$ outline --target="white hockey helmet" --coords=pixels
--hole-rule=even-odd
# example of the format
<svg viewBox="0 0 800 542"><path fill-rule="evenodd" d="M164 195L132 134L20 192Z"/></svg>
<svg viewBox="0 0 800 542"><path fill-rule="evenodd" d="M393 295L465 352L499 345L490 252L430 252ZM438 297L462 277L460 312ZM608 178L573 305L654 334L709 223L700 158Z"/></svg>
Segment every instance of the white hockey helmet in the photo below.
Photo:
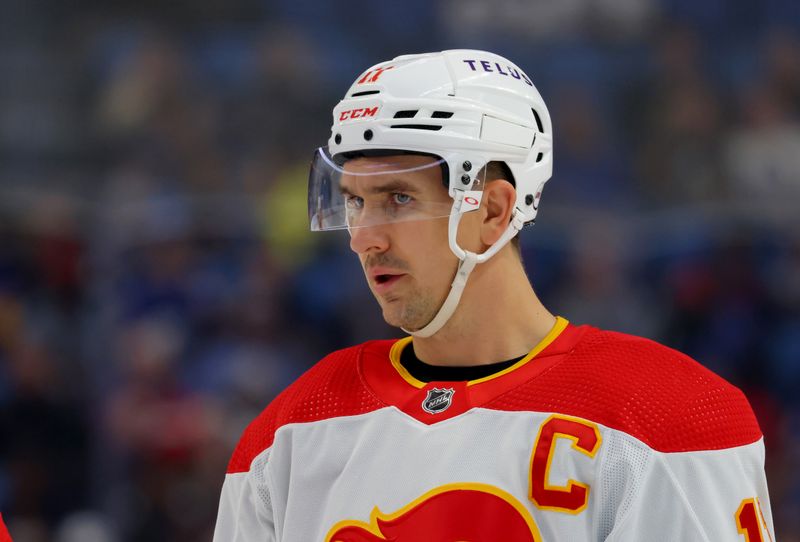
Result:
<svg viewBox="0 0 800 542"><path fill-rule="evenodd" d="M552 174L552 128L549 113L531 79L517 66L499 55L479 50L449 50L441 52L400 56L371 67L359 76L333 111L333 123L328 146L318 149L312 163L309 181L309 216L312 230L325 230L378 224L382 221L411 220L449 216L449 241L451 250L461 261L450 294L432 321L422 329L408 332L416 336L429 336L439 330L454 312L467 278L476 264L485 261L499 251L527 223L533 222L536 216L543 187ZM384 167L374 171L345 172L345 164L351 157L408 153L434 156L436 160L421 167L442 168L452 204L422 206L414 213L376 213L371 221L355 224L342 180L349 175L366 175L369 179L397 173L397 169ZM481 255L465 251L456 242L458 224L462 215L479 208L484 180L476 175L492 160L505 163L513 176L516 190L516 201L511 223L503 236Z"/></svg>

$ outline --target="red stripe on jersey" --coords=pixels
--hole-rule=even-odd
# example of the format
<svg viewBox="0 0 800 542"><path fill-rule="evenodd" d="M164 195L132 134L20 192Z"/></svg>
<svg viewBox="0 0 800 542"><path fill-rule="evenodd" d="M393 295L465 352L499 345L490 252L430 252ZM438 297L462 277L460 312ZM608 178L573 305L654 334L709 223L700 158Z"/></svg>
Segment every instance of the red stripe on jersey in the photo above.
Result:
<svg viewBox="0 0 800 542"><path fill-rule="evenodd" d="M358 369L358 363L363 350L372 343L364 344L331 353L308 371L276 397L272 402L246 429L228 465L228 473L247 472L254 458L272 445L275 433L282 425L317 421L336 417L362 414L385 406L362 382ZM379 341L380 347L387 352L386 363L388 363L388 351L393 341Z"/></svg>
<svg viewBox="0 0 800 542"><path fill-rule="evenodd" d="M373 341L330 354L280 394L245 431L229 464L228 473L248 471L253 459L272 444L276 429L291 423L302 423L367 413L391 404L428 425L447 419L475 407L509 411L529 411L564 414L581 418L627 433L662 453L730 448L754 442L762 436L755 417L742 392L687 356L652 341L619 333L601 331L591 327L569 325L552 343L527 363L507 374L468 386L464 383L430 383L421 390L404 380L389 362L389 352L395 341ZM437 386L456 388L452 406L447 411L434 415L425 412L421 406L428 388Z"/></svg>

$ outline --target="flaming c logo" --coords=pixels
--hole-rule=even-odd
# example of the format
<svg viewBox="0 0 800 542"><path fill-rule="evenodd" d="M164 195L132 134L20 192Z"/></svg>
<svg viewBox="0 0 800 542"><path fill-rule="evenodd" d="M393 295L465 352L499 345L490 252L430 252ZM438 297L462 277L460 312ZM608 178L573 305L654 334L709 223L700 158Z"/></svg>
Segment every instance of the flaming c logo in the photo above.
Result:
<svg viewBox="0 0 800 542"><path fill-rule="evenodd" d="M511 495L495 487L484 484L449 484L430 491L391 515L383 514L376 508L372 511L370 524L348 520L337 523L328 533L325 542L415 542L421 540L428 542L493 542L498 541L531 542L541 542L541 538L533 519L523 505Z"/></svg>

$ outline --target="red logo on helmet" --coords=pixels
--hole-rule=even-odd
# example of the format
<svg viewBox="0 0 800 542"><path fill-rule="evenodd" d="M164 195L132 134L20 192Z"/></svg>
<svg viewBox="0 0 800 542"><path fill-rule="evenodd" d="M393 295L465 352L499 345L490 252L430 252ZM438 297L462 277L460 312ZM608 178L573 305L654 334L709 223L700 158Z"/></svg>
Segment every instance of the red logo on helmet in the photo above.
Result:
<svg viewBox="0 0 800 542"><path fill-rule="evenodd" d="M339 120L340 122L348 120L361 118L372 117L376 115L379 108L378 105L370 108L359 108L350 110L342 111L339 116Z"/></svg>
<svg viewBox="0 0 800 542"><path fill-rule="evenodd" d="M493 542L499 540L522 542L540 542L541 538L535 523L524 506L511 495L495 487L483 484L450 484L432 490L393 514L384 515L376 507L371 514L371 522L345 521L337 523L328 534L325 542L415 542L421 540L429 542Z"/></svg>
<svg viewBox="0 0 800 542"><path fill-rule="evenodd" d="M388 66L386 67L378 68L374 70L367 71L357 82L356 84L375 83L385 71L392 69L395 66Z"/></svg>

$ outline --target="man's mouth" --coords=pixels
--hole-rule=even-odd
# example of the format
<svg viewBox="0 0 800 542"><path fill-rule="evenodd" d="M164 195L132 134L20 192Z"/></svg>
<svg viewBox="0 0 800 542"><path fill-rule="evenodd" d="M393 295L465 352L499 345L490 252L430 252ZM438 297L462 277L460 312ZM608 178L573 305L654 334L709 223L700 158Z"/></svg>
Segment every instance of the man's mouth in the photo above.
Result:
<svg viewBox="0 0 800 542"><path fill-rule="evenodd" d="M393 285L407 275L400 273L396 274L392 273L380 273L373 276L372 280L373 286L373 290L377 293L383 293L390 289Z"/></svg>
<svg viewBox="0 0 800 542"><path fill-rule="evenodd" d="M395 286L394 285L407 276L403 269L394 267L377 265L371 265L365 269L369 285L375 295L381 295L386 293Z"/></svg>

